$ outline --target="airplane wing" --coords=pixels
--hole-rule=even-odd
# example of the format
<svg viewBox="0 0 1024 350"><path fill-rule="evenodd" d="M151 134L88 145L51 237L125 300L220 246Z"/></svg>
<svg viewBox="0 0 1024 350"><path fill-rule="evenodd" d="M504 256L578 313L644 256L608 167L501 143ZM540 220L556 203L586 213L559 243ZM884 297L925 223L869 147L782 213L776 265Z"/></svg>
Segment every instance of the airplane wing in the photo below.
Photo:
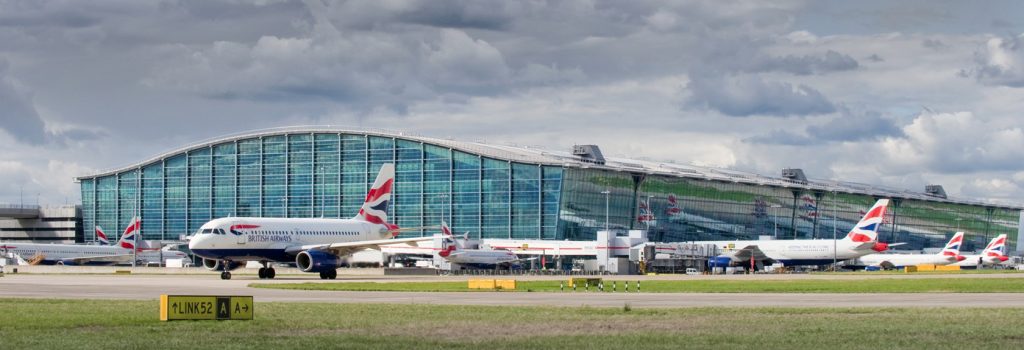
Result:
<svg viewBox="0 0 1024 350"><path fill-rule="evenodd" d="M771 260L763 251L761 251L757 245L750 245L740 248L727 250L719 256L728 257L734 262L749 262L752 257L756 261Z"/></svg>
<svg viewBox="0 0 1024 350"><path fill-rule="evenodd" d="M286 249L287 253L294 255L302 251L311 250L317 250L329 252L337 256L346 256L361 250L368 249L375 249L379 250L381 246L386 245L407 244L412 246L414 242L427 241L434 239L434 237L414 237L416 238L393 239L387 239L336 243L297 246Z"/></svg>
<svg viewBox="0 0 1024 350"><path fill-rule="evenodd" d="M126 263L131 263L133 258L132 254L119 254L117 255L111 255L93 256L81 257L62 259L65 263L70 262L80 265L92 262Z"/></svg>

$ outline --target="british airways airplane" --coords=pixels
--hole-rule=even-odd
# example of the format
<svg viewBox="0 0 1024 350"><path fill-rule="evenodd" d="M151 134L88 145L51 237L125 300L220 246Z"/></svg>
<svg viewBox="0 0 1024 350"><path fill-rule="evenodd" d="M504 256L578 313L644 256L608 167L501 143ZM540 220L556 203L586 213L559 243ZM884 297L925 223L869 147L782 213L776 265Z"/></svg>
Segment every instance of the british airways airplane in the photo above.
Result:
<svg viewBox="0 0 1024 350"><path fill-rule="evenodd" d="M30 264L57 265L100 265L131 264L133 257L138 263L161 262L160 258L167 259L183 259L187 257L183 252L167 249L161 250L136 248L135 244L141 223L140 219L136 216L122 234L116 245L111 246L101 227L97 226L96 231L97 237L101 245L58 244L16 243L0 243L0 251L15 253Z"/></svg>
<svg viewBox="0 0 1024 350"><path fill-rule="evenodd" d="M381 245L390 245L432 240L432 237L394 239L402 229L387 222L387 209L394 183L395 172L394 165L389 163L382 166L357 215L350 219L304 218L270 218L238 217L218 218L204 224L189 241L189 248L194 254L203 258L203 264L207 269L222 271L221 279L231 279L230 271L243 265L248 261L257 261L263 264L258 273L260 278L274 279L276 272L269 262L294 262L302 272L319 273L321 279L336 279L337 268L342 266L347 255L366 249L379 249Z"/></svg>
<svg viewBox="0 0 1024 350"><path fill-rule="evenodd" d="M945 265L965 260L964 256L959 254L961 245L963 240L964 232L956 232L941 252L934 254L872 254L864 256L858 259L860 264L867 266L877 266L886 268L901 267L924 264Z"/></svg>
<svg viewBox="0 0 1024 350"><path fill-rule="evenodd" d="M1007 235L1005 234L1001 234L991 240L981 254L975 255L966 255L965 259L955 264L956 266L981 267L992 265L997 265L1007 261L1010 258L1005 254Z"/></svg>
<svg viewBox="0 0 1024 350"><path fill-rule="evenodd" d="M882 223L889 201L888 199L879 199L845 237L839 240L824 239L728 241L712 241L695 243L713 243L725 252L712 260L712 264L719 266L743 266L751 260L767 260L779 262L786 266L813 265L830 265L834 260L843 261L887 250L890 244L877 242L877 230Z"/></svg>

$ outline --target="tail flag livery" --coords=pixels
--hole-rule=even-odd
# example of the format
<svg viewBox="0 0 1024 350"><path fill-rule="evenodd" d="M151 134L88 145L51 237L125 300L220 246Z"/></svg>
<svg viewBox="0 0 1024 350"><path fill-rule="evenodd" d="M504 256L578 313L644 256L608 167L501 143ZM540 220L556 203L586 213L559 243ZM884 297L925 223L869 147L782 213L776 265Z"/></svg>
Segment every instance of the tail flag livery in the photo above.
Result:
<svg viewBox="0 0 1024 350"><path fill-rule="evenodd" d="M669 204L666 212L669 216L676 215L682 212L682 210L679 206L678 200L674 195L670 194L668 197L668 202Z"/></svg>
<svg viewBox="0 0 1024 350"><path fill-rule="evenodd" d="M889 203L889 199L879 199L847 235L844 239L859 243L866 243L877 242L877 231L884 219L887 207ZM888 249L888 245L884 243L875 243L872 249L880 252Z"/></svg>
<svg viewBox="0 0 1024 350"><path fill-rule="evenodd" d="M441 228L443 239L442 250L438 253L442 258L446 258L452 254L457 248L458 244L456 240L446 222L442 220L441 224ZM449 240L452 242L449 245Z"/></svg>
<svg viewBox="0 0 1024 350"><path fill-rule="evenodd" d="M99 244L105 246L109 246L110 244L108 237L100 226L96 226L95 229L96 238Z"/></svg>
<svg viewBox="0 0 1024 350"><path fill-rule="evenodd" d="M944 256L954 258L958 261L966 260L964 256L960 255L960 250L963 240L964 232L956 232L944 248L940 254Z"/></svg>
<svg viewBox="0 0 1024 350"><path fill-rule="evenodd" d="M366 198L355 219L377 224L387 224L387 210L393 187L395 175L394 165L389 163L382 166L375 181L367 194Z"/></svg>
<svg viewBox="0 0 1024 350"><path fill-rule="evenodd" d="M139 234L139 230L141 227L141 219L138 217L134 217L129 225L122 234L118 244L119 247L127 249L136 249L135 243L137 239L136 235Z"/></svg>
<svg viewBox="0 0 1024 350"><path fill-rule="evenodd" d="M1003 262L1008 260L1010 258L1005 254L1007 235L1005 234L1000 234L995 238L991 241L982 254L986 259L991 259L994 263L997 259L999 262Z"/></svg>

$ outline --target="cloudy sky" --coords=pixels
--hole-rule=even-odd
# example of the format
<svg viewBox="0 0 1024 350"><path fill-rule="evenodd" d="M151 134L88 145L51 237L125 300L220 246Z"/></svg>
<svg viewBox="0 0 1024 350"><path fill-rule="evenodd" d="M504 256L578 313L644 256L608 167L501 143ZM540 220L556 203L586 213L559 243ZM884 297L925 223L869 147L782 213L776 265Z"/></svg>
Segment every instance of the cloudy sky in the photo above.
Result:
<svg viewBox="0 0 1024 350"><path fill-rule="evenodd" d="M36 202L55 204L80 200L74 176L135 162L188 143L240 131L288 125L334 125L402 130L428 136L565 149L580 143L598 143L606 154L724 167L774 175L783 167L801 167L813 178L849 180L921 191L925 184L942 184L953 197L1024 202L1024 53L1024 3L1013 1L813 1L557 1L261 0L97 1L0 0L0 203Z"/></svg>

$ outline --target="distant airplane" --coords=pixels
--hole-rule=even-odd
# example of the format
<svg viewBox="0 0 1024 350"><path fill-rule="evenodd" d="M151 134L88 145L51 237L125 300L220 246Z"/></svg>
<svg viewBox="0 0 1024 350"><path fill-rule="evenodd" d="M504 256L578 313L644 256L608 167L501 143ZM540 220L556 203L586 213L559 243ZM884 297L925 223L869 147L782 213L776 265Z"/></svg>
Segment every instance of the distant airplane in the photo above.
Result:
<svg viewBox="0 0 1024 350"><path fill-rule="evenodd" d="M392 239L403 230L396 225L387 222L387 209L395 178L394 164L388 163L383 165L358 214L351 219L301 218L257 218L251 217L214 219L201 226L200 230L189 240L189 249L198 256L202 257L204 266L209 269L222 271L221 279L231 279L230 271L243 265L248 261L258 261L265 266L259 270L259 278L275 278L276 272L269 262L295 262L302 272L319 273L321 279L336 279L337 268L343 266L345 257L364 249L380 249L380 246L431 240L432 237Z"/></svg>
<svg viewBox="0 0 1024 350"><path fill-rule="evenodd" d="M452 233L450 229L443 220L441 226L444 243L441 250L438 255L451 263L467 266L471 266L487 268L510 267L515 264L523 261L537 259L533 258L522 259L512 252L507 250L466 249L463 243L458 240Z"/></svg>
<svg viewBox="0 0 1024 350"><path fill-rule="evenodd" d="M905 267L906 266L926 264L946 265L965 260L967 258L959 254L964 234L963 232L956 232L941 252L934 254L872 254L864 256L858 259L859 265L870 266L877 266L887 268Z"/></svg>
<svg viewBox="0 0 1024 350"><path fill-rule="evenodd" d="M838 262L888 250L889 244L877 242L877 230L883 221L889 199L880 199L866 212L864 216L844 238L839 240L806 239L798 240L756 240L734 241L707 241L694 243L712 243L725 252L710 261L712 265L723 266L744 266L752 260L763 260L777 262L787 266L820 265L831 264L835 258Z"/></svg>
<svg viewBox="0 0 1024 350"><path fill-rule="evenodd" d="M137 232L142 222L136 216L125 230L116 246L106 245L60 244L14 243L0 243L0 250L12 252L30 264L57 265L101 265L130 264L135 259L140 263L145 264L152 261L160 261L161 257L165 259L186 258L187 255L179 251L166 249L161 251L153 251L145 252L137 251L133 252ZM97 236L101 242L106 241L106 237L101 228L97 226Z"/></svg>
<svg viewBox="0 0 1024 350"><path fill-rule="evenodd" d="M1009 257L1005 254L1007 234L1001 234L991 240L981 254L975 254L965 255L965 259L955 264L956 266L981 267L989 265L996 265L1009 260Z"/></svg>

